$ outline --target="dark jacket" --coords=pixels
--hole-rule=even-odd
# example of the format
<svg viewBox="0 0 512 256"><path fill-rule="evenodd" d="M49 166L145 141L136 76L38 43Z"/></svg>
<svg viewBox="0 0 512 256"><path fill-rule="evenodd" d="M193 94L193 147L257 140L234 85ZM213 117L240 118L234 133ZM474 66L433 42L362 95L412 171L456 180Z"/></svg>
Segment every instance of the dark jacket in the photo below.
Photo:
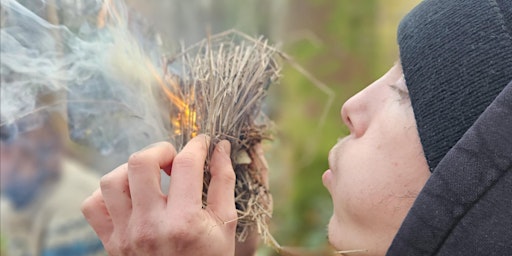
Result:
<svg viewBox="0 0 512 256"><path fill-rule="evenodd" d="M386 255L471 255L512 255L512 81L505 88L474 124L440 162L416 200L393 241Z"/></svg>

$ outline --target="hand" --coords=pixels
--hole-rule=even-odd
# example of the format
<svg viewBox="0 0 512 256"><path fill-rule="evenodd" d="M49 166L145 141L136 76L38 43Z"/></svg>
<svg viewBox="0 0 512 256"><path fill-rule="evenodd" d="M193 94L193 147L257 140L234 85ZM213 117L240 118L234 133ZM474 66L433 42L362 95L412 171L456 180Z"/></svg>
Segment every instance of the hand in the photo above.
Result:
<svg viewBox="0 0 512 256"><path fill-rule="evenodd" d="M100 189L94 192L92 196L85 200L82 206L82 212L101 240L109 255L234 255L235 246L236 212L234 198L235 175L229 158L230 144L226 141L219 142L215 149L210 162L211 180L207 197L207 206L203 209L202 204L203 170L208 148L209 138L203 134L192 139L178 155L170 143L160 143L132 155L126 163L103 177L100 183ZM171 177L168 195L162 194L160 186L160 172L161 168Z"/></svg>

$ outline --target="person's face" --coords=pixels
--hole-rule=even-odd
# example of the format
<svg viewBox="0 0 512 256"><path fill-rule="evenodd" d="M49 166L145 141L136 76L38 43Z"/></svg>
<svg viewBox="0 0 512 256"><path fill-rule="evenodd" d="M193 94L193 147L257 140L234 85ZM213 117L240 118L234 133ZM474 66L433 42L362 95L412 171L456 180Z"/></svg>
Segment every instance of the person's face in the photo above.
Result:
<svg viewBox="0 0 512 256"><path fill-rule="evenodd" d="M400 65L396 64L382 77L348 100L342 108L341 115L344 123L349 127L350 135L339 141L331 150L329 156L330 169L325 172L322 179L333 199L334 211L328 226L329 241L338 250L366 249L368 255L384 255L417 195L430 175L429 169L424 156L407 90Z"/></svg>

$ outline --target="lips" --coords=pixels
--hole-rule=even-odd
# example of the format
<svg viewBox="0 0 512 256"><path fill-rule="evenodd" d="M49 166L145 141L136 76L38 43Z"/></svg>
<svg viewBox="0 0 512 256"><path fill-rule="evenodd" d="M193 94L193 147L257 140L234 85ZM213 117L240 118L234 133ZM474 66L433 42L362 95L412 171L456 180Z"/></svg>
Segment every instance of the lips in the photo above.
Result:
<svg viewBox="0 0 512 256"><path fill-rule="evenodd" d="M329 185L332 178L332 171L329 169L327 170L323 173L322 178L323 185L327 188L329 188L328 185Z"/></svg>
<svg viewBox="0 0 512 256"><path fill-rule="evenodd" d="M334 165L334 161L336 148L337 148L339 144L337 144L329 151L328 158L328 164L330 169L333 169Z"/></svg>
<svg viewBox="0 0 512 256"><path fill-rule="evenodd" d="M335 160L335 158L337 151L341 150L341 147L343 143L346 139L348 137L346 137L342 139L339 139L337 143L333 146L329 152L328 159L329 168L332 169L333 169Z"/></svg>
<svg viewBox="0 0 512 256"><path fill-rule="evenodd" d="M336 160L336 156L341 153L338 151L342 150L342 148L349 137L350 136L347 136L341 139L338 139L338 141L332 148L329 152L328 158L328 162L329 166L330 169L326 170L322 176L322 179L324 186L328 188L328 184L330 184L332 177L337 170L336 165L335 167Z"/></svg>

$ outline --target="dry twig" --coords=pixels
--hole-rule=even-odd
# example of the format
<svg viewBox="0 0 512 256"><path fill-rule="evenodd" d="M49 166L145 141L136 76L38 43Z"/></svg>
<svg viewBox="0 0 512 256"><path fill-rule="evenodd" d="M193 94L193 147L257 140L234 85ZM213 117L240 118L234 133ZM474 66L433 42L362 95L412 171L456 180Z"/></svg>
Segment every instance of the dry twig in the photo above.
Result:
<svg viewBox="0 0 512 256"><path fill-rule="evenodd" d="M270 121L260 109L267 92L267 88L278 79L280 68L275 58L277 50L269 46L263 38L251 40L239 33L224 33L211 36L171 57L166 58L164 69L163 88L169 103L171 126L171 139L180 150L191 138L200 133L208 134L212 139L209 156L213 153L213 148L218 141L225 139L230 141L232 148L231 158L237 179L235 191L235 198L238 214L237 239L242 242L255 229L267 241L271 240L267 224L271 214L271 197L261 176L261 168L266 168L255 157L253 146L265 139L270 139ZM203 204L205 204L210 178L208 167L209 157L208 157L205 172Z"/></svg>
<svg viewBox="0 0 512 256"><path fill-rule="evenodd" d="M214 147L218 141L225 139L230 141L232 148L231 158L236 175L235 200L238 213L237 239L243 242L248 235L256 230L266 243L282 253L286 251L272 236L267 225L272 213L272 199L261 173L266 166L257 156L253 147L263 140L271 139L271 122L261 109L268 87L277 81L280 75L280 61L285 61L307 78L317 87L329 96L321 121L322 123L333 99L333 93L329 88L310 74L288 56L271 45L263 38L254 38L235 30L230 30L225 32L211 36L187 48L183 48L177 55L164 57L164 78L160 83L165 94L169 107L171 139L180 150L191 138L200 133L204 133L212 137L209 153L210 157ZM203 199L205 205L210 178L208 166L209 156L205 167Z"/></svg>

